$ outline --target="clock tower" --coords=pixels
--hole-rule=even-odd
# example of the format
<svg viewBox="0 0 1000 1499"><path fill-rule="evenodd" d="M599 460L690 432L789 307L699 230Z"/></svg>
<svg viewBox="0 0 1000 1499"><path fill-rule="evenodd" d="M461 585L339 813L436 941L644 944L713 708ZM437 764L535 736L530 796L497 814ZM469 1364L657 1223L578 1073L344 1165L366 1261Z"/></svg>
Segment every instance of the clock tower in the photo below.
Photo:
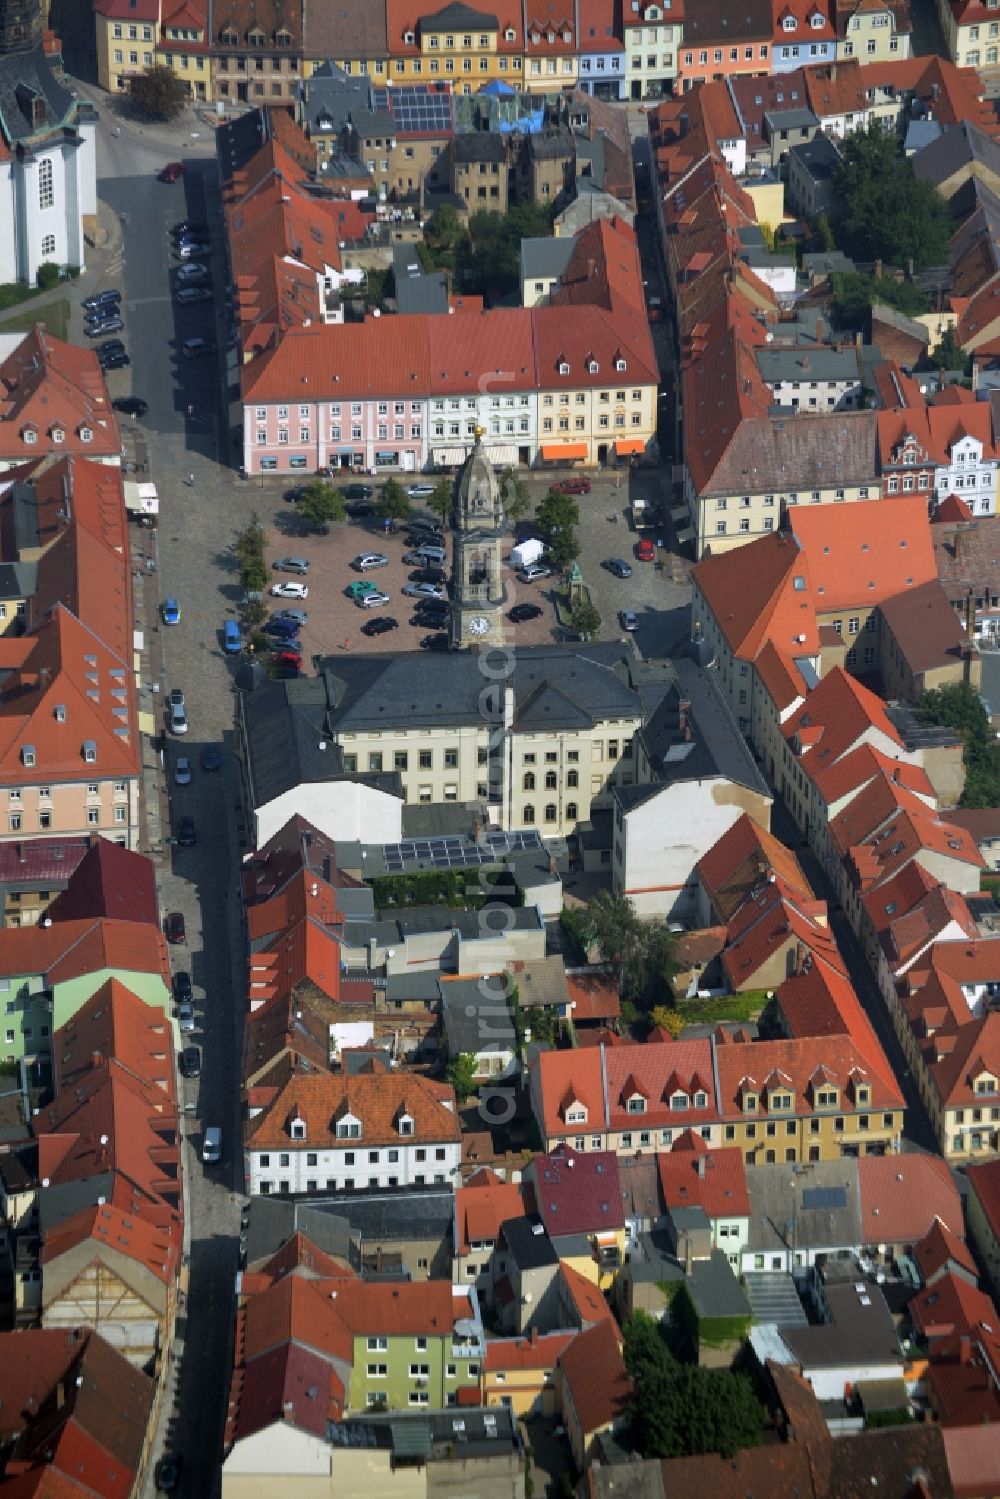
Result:
<svg viewBox="0 0 1000 1499"><path fill-rule="evenodd" d="M452 519L454 542L451 590L451 644L453 649L465 649L475 645L496 645L503 641L503 609L506 597L501 568L501 553L505 524L500 487L495 471L482 446L482 431L478 428L474 447L457 481Z"/></svg>

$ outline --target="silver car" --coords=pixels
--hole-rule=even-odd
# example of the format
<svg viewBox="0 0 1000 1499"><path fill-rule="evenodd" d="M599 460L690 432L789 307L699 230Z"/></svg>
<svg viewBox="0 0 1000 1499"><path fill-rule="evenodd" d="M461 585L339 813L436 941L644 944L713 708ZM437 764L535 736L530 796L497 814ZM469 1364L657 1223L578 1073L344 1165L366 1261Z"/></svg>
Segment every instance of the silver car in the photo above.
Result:
<svg viewBox="0 0 1000 1499"><path fill-rule="evenodd" d="M378 553L360 554L354 558L350 565L354 570L362 572L387 566L389 561L386 555Z"/></svg>
<svg viewBox="0 0 1000 1499"><path fill-rule="evenodd" d="M390 596L383 592L376 591L356 597L354 601L357 607L367 609L382 607L390 602Z"/></svg>
<svg viewBox="0 0 1000 1499"><path fill-rule="evenodd" d="M180 1032L187 1034L193 1032L196 1027L194 1012L193 1007L190 1003L183 1003L178 1006L178 1021Z"/></svg>

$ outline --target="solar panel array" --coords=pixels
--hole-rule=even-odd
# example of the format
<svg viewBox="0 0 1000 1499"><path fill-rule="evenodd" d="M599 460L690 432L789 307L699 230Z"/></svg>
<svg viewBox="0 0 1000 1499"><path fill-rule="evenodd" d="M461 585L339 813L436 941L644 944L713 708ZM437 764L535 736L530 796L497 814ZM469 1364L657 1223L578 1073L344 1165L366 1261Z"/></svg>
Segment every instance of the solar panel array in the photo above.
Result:
<svg viewBox="0 0 1000 1499"><path fill-rule="evenodd" d="M394 86L374 89L376 108L388 110L392 113L396 128L400 133L415 132L447 134L452 130L452 98L450 93L433 90L425 86Z"/></svg>
<svg viewBox="0 0 1000 1499"><path fill-rule="evenodd" d="M846 1207L846 1188L841 1186L805 1188L803 1192L803 1208L808 1209L824 1210L837 1209L842 1209Z"/></svg>
<svg viewBox="0 0 1000 1499"><path fill-rule="evenodd" d="M392 873L401 872L409 865L419 863L442 869L453 869L495 864L507 854L521 850L541 848L541 838L536 830L514 832L490 831L477 843L458 836L450 836L410 840L383 846L382 851L387 869Z"/></svg>

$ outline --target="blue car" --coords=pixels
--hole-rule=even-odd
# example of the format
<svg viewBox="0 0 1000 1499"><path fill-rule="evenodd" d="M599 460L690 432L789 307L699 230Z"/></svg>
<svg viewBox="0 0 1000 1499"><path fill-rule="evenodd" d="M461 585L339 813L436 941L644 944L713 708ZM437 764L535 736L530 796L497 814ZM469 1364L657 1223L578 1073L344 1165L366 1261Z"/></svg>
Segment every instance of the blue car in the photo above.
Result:
<svg viewBox="0 0 1000 1499"><path fill-rule="evenodd" d="M294 622L289 620L270 618L262 627L264 633L282 640L295 640L299 632L299 626Z"/></svg>
<svg viewBox="0 0 1000 1499"><path fill-rule="evenodd" d="M224 652L231 654L239 653L242 647L242 640L240 627L237 621L229 619L224 622L223 637Z"/></svg>
<svg viewBox="0 0 1000 1499"><path fill-rule="evenodd" d="M180 623L181 619L181 612L180 607L176 599L172 598L166 598L163 603L161 612L164 625L176 625Z"/></svg>

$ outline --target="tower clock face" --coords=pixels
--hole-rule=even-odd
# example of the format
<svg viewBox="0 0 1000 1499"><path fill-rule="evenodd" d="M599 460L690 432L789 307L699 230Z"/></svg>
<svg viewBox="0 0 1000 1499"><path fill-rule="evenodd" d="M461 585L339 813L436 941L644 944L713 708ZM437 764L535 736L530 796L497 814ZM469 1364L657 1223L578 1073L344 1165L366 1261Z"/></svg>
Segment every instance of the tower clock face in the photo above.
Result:
<svg viewBox="0 0 1000 1499"><path fill-rule="evenodd" d="M470 619L468 625L470 633L477 636L485 634L489 629L489 621L486 617L480 616L475 616Z"/></svg>

